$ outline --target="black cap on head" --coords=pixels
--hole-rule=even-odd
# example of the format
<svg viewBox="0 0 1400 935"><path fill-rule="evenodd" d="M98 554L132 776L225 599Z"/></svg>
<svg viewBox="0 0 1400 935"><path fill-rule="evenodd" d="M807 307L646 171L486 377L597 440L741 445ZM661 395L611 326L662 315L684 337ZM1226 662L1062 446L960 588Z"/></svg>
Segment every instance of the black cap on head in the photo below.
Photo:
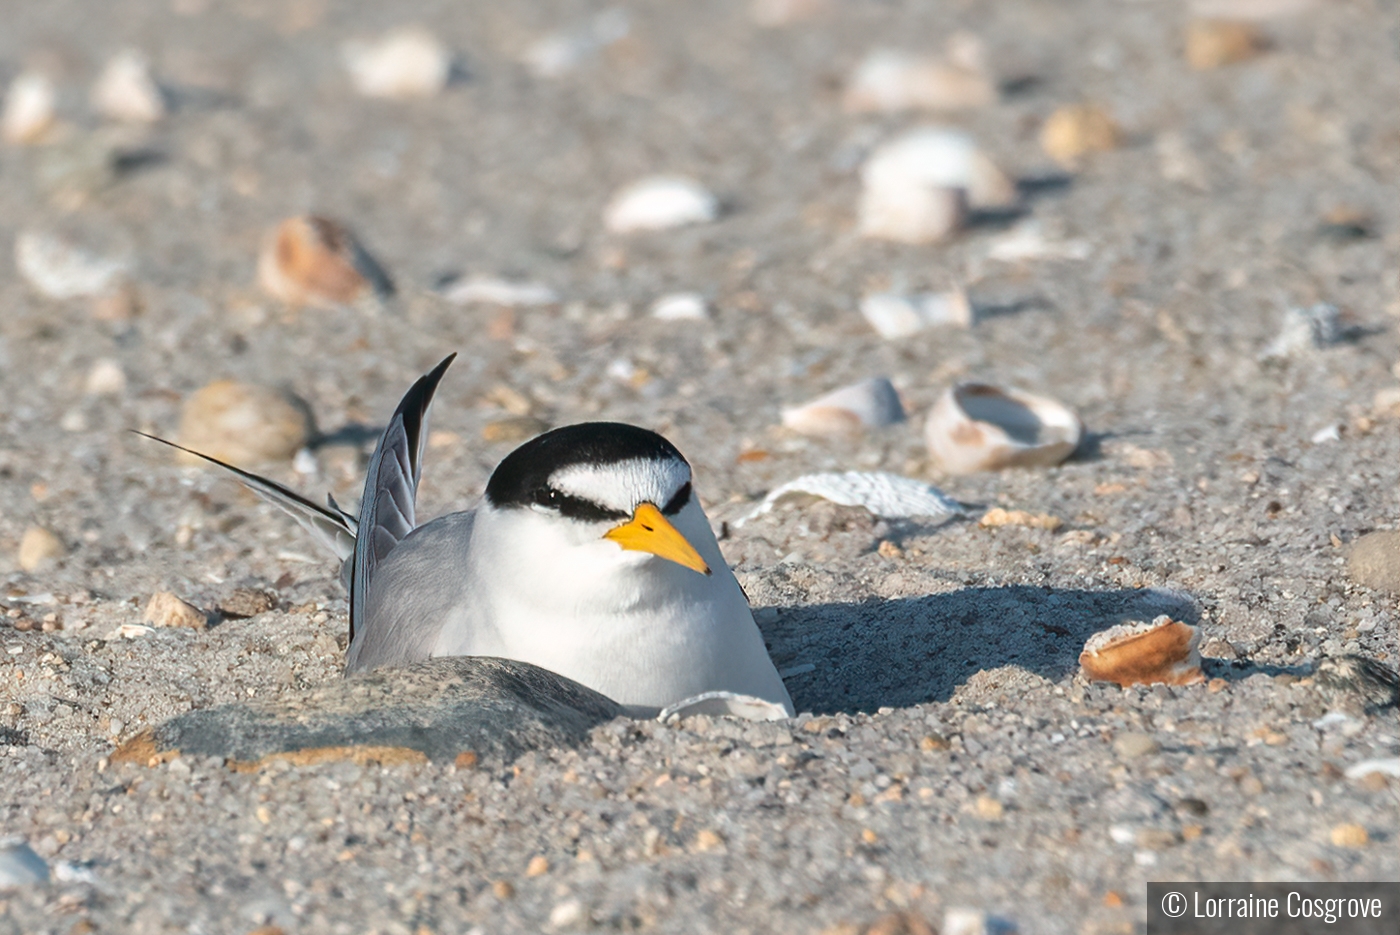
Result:
<svg viewBox="0 0 1400 935"><path fill-rule="evenodd" d="M486 498L494 507L525 506L536 501L536 494L546 487L551 475L563 468L579 464L605 465L631 460L686 461L674 445L655 432L623 423L595 422L565 426L543 434L521 445L499 463L487 484Z"/></svg>

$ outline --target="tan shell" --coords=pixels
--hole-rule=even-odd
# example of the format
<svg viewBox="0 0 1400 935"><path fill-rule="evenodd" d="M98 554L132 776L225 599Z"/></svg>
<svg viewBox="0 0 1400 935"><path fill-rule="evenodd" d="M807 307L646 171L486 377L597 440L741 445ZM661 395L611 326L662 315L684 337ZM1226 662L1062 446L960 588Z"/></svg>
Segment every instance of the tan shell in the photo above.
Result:
<svg viewBox="0 0 1400 935"><path fill-rule="evenodd" d="M258 282L269 295L294 307L332 308L353 303L373 291L382 296L392 293L392 285L381 268L363 249L345 226L328 218L316 216L294 216L283 221L266 236L258 262Z"/></svg>
<svg viewBox="0 0 1400 935"><path fill-rule="evenodd" d="M1102 108L1090 103L1060 107L1045 121L1040 138L1042 147L1048 156L1067 168L1077 168L1088 154L1115 150L1122 144L1123 134L1115 120Z"/></svg>
<svg viewBox="0 0 1400 935"><path fill-rule="evenodd" d="M1186 35L1185 56L1191 67L1198 70L1208 70L1247 60L1258 55L1267 48L1267 41L1254 23L1216 19L1196 19L1189 24Z"/></svg>
<svg viewBox="0 0 1400 935"><path fill-rule="evenodd" d="M1197 628L1162 614L1150 623L1139 622L1119 625L1096 634L1087 641L1078 661L1087 678L1098 681L1110 681L1120 685L1149 684L1188 685L1203 681L1198 650L1199 632Z"/></svg>
<svg viewBox="0 0 1400 935"><path fill-rule="evenodd" d="M930 452L944 469L952 473L964 474L1013 466L1055 465L1067 459L1078 446L1083 436L1083 424L1075 413L1055 400L1014 390L1005 390L985 384L967 383L954 386L943 394L930 413L925 430L925 439Z"/></svg>
<svg viewBox="0 0 1400 935"><path fill-rule="evenodd" d="M236 465L255 464L289 459L306 444L314 431L307 404L288 393L262 386L246 384L230 380L221 380L206 385L187 399L183 407L178 439L183 446ZM192 455L181 453L177 459L188 464L202 463Z"/></svg>
<svg viewBox="0 0 1400 935"><path fill-rule="evenodd" d="M804 405L784 410L782 414L783 426L805 435L816 436L833 436L856 435L868 428L877 428L903 421L905 414L897 392L888 379L881 377L871 379L832 391Z"/></svg>

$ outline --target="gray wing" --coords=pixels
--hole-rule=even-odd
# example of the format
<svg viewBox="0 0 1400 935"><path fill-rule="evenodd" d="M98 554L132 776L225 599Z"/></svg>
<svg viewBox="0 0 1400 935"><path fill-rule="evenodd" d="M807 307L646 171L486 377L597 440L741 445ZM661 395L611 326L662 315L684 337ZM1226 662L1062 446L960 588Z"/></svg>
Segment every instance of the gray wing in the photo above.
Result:
<svg viewBox="0 0 1400 935"><path fill-rule="evenodd" d="M455 357L455 352L443 360L430 372L419 378L404 396L389 423L370 462L358 516L350 589L350 650L347 656L347 668L351 668L360 651L356 646L367 638L366 599L378 568L398 543L412 531L415 525L415 501L426 440L427 412L440 380Z"/></svg>
<svg viewBox="0 0 1400 935"><path fill-rule="evenodd" d="M414 529L378 566L373 588L368 591L363 605L365 623L347 651L346 673L423 660L431 656L444 625L470 601L464 601L464 573L475 513L470 511L444 515Z"/></svg>
<svg viewBox="0 0 1400 935"><path fill-rule="evenodd" d="M292 490L274 481L231 465L221 460L159 437L136 431L136 434L203 459L232 473L246 486L290 515L319 542L343 561L352 557L355 547L357 522L356 518L341 510L332 497L327 497L328 507L322 507Z"/></svg>

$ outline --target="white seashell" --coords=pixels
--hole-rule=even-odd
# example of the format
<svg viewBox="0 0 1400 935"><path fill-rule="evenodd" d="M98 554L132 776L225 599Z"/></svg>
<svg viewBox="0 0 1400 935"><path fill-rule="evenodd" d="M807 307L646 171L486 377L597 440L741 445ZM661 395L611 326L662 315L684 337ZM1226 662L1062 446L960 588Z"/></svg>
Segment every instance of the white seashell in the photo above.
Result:
<svg viewBox="0 0 1400 935"><path fill-rule="evenodd" d="M888 519L920 518L944 521L964 513L962 506L936 488L917 480L882 472L843 472L805 475L773 489L757 507L737 520L734 525L738 528L755 517L768 513L782 497L792 494L802 494L819 497L839 505L863 507L877 517Z"/></svg>
<svg viewBox="0 0 1400 935"><path fill-rule="evenodd" d="M620 233L648 230L659 230L712 221L718 216L719 204L714 195L692 179L679 176L651 176L632 183L618 191L605 211L605 225L611 232Z"/></svg>
<svg viewBox="0 0 1400 935"><path fill-rule="evenodd" d="M860 303L861 314L880 336L887 339L903 338L930 327L942 325L951 325L966 328L973 324L975 312L965 291L955 290L944 293L927 293L912 295L903 295L892 293L879 293L866 296Z"/></svg>
<svg viewBox="0 0 1400 935"><path fill-rule="evenodd" d="M86 394L98 396L120 396L125 392L127 381L123 368L117 361L105 357L95 362L87 375L85 387Z"/></svg>
<svg viewBox="0 0 1400 935"><path fill-rule="evenodd" d="M798 407L782 410L782 425L805 435L832 436L857 434L868 428L877 428L904 421L905 413L895 389L888 379L879 376L831 392Z"/></svg>
<svg viewBox="0 0 1400 935"><path fill-rule="evenodd" d="M626 37L630 31L630 21L625 11L617 7L599 13L586 28L574 33L558 33L547 36L532 44L522 55L522 61L533 74L542 78L558 78L581 66L608 46Z"/></svg>
<svg viewBox="0 0 1400 935"><path fill-rule="evenodd" d="M1332 423L1316 431L1309 439L1312 444L1317 445L1340 441L1342 425L1336 423Z"/></svg>
<svg viewBox="0 0 1400 935"><path fill-rule="evenodd" d="M997 101L997 88L981 69L880 48L868 54L850 77L842 104L849 113L894 112L917 109L947 111L967 109L986 106Z"/></svg>
<svg viewBox="0 0 1400 935"><path fill-rule="evenodd" d="M442 295L446 300L455 304L488 304L515 307L550 305L560 301L558 294L548 286L538 282L514 281L493 277L476 276L450 284L443 290Z"/></svg>
<svg viewBox="0 0 1400 935"><path fill-rule="evenodd" d="M1400 757L1386 757L1369 759L1358 762L1349 767L1345 771L1345 776L1350 779L1360 779L1375 773L1394 778L1400 778Z"/></svg>
<svg viewBox="0 0 1400 935"><path fill-rule="evenodd" d="M688 698L662 709L657 719L664 722L674 716L682 718L699 715L736 717L753 721L773 721L786 719L788 716L783 706L757 697L726 691L710 691Z"/></svg>
<svg viewBox="0 0 1400 935"><path fill-rule="evenodd" d="M1278 336L1261 355L1261 360L1278 360L1299 356L1312 350L1325 348L1341 342L1346 335L1340 310L1334 305L1324 303L1305 308L1291 308L1285 313L1283 325Z"/></svg>
<svg viewBox="0 0 1400 935"><path fill-rule="evenodd" d="M139 51L128 49L120 52L109 61L94 84L91 93L91 102L96 111L107 118L128 123L155 123L167 115L166 101L152 74L149 60Z"/></svg>
<svg viewBox="0 0 1400 935"><path fill-rule="evenodd" d="M29 886L46 882L50 875L48 863L27 844L23 838L11 837L0 840L0 890Z"/></svg>
<svg viewBox="0 0 1400 935"><path fill-rule="evenodd" d="M39 141L55 123L56 115L57 91L52 81L45 75L35 72L24 72L15 77L9 86L4 99L3 114L0 118L0 135L7 143L26 144Z"/></svg>
<svg viewBox="0 0 1400 935"><path fill-rule="evenodd" d="M433 34L421 28L407 27L394 30L376 40L357 40L346 43L342 50L342 58L356 90L363 96L393 99L431 96L438 93L447 85L451 72L451 53Z"/></svg>
<svg viewBox="0 0 1400 935"><path fill-rule="evenodd" d="M128 268L123 262L95 256L55 236L32 232L21 232L15 240L15 261L18 271L33 288L44 296L55 299L67 299L89 297L101 294L117 283Z"/></svg>
<svg viewBox="0 0 1400 935"><path fill-rule="evenodd" d="M963 474L1012 466L1047 465L1057 464L1069 457L1078 446L1083 436L1083 424L1073 411L1052 399L977 383L964 383L951 388L942 395L929 415L925 432L927 447L944 469L952 473Z"/></svg>
<svg viewBox="0 0 1400 935"><path fill-rule="evenodd" d="M858 229L862 236L917 244L937 242L961 228L968 208L1005 207L1015 203L1017 195L1014 183L987 157L978 150L971 137L960 131L938 128L922 128L905 134L877 148L862 168L863 188L859 211Z"/></svg>
<svg viewBox="0 0 1400 935"><path fill-rule="evenodd" d="M133 640L152 634L154 629L143 624L122 624L100 638L105 641L110 642L122 639Z"/></svg>
<svg viewBox="0 0 1400 935"><path fill-rule="evenodd" d="M698 293L688 292L671 294L660 297L651 307L650 313L653 318L664 320L703 320L708 317L707 304L703 296Z"/></svg>
<svg viewBox="0 0 1400 935"><path fill-rule="evenodd" d="M1039 221L1030 220L1019 223L1010 231L993 242L988 251L989 259L1007 262L1017 262L1041 259L1083 260L1091 254L1092 248L1088 241L1080 239L1054 241L1046 239Z"/></svg>

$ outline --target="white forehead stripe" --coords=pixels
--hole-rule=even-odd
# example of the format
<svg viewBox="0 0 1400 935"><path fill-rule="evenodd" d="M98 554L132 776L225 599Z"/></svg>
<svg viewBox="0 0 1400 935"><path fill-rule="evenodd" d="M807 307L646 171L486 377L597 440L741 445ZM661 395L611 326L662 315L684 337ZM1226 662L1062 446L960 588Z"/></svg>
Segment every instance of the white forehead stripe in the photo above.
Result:
<svg viewBox="0 0 1400 935"><path fill-rule="evenodd" d="M641 502L650 502L662 508L691 477L688 465L680 460L633 459L609 464L573 464L555 471L549 478L549 485L563 493L585 499L606 508L629 513Z"/></svg>

